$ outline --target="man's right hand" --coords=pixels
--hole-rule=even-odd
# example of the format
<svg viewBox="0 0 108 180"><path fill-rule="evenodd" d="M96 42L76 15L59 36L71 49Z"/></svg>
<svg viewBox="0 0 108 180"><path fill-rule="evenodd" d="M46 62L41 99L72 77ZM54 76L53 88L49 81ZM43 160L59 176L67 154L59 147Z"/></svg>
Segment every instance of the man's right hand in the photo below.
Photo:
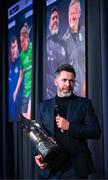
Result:
<svg viewBox="0 0 108 180"><path fill-rule="evenodd" d="M35 157L35 161L40 168L43 169L47 167L45 166L49 165L47 163L43 163L42 156L40 155L36 155Z"/></svg>

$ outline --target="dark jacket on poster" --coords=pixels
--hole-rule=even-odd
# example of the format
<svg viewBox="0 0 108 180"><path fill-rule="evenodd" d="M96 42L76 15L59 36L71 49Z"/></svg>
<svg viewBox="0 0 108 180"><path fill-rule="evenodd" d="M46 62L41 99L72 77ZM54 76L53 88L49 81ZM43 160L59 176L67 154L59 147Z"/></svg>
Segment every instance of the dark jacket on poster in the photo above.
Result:
<svg viewBox="0 0 108 180"><path fill-rule="evenodd" d="M75 94L80 96L82 91L82 84L85 79L85 62L86 64L85 59L86 59L85 54L85 28L83 26L79 26L78 31L79 32L74 33L70 27L68 28L63 37L66 44L67 52L69 59L68 57L69 61L69 65L70 63L74 68L76 72L76 81L74 89L74 92Z"/></svg>
<svg viewBox="0 0 108 180"><path fill-rule="evenodd" d="M15 62L10 61L9 66L9 74L8 78L9 86L9 120L12 121L16 121L17 116L18 118L17 114L19 114L20 108L19 108L21 104L20 102L21 102L20 98L21 94L20 90L18 94L18 95L15 102L14 102L13 98L13 94L15 90L18 80L20 71L20 57L19 57L17 58L16 58Z"/></svg>
<svg viewBox="0 0 108 180"><path fill-rule="evenodd" d="M58 34L54 34L56 35L50 35L47 40L47 65L46 63L47 69L46 67L47 71L46 73L47 75L47 80L46 84L47 82L46 88L47 86L47 98L51 98L55 96L56 92L56 89L53 82L54 82L55 74L55 72L58 66L60 66L62 64L66 63L67 59L67 55L65 42L62 37Z"/></svg>

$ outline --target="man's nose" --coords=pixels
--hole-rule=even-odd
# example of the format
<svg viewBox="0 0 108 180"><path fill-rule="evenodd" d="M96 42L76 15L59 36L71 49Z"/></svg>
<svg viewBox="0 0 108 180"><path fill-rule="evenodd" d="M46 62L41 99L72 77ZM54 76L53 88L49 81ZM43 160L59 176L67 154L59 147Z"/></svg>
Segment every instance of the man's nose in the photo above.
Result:
<svg viewBox="0 0 108 180"><path fill-rule="evenodd" d="M76 13L73 12L72 15L73 19L74 18L76 17Z"/></svg>
<svg viewBox="0 0 108 180"><path fill-rule="evenodd" d="M56 17L53 22L56 23L57 21Z"/></svg>
<svg viewBox="0 0 108 180"><path fill-rule="evenodd" d="M66 82L67 87L68 86L70 86L70 81L68 79Z"/></svg>

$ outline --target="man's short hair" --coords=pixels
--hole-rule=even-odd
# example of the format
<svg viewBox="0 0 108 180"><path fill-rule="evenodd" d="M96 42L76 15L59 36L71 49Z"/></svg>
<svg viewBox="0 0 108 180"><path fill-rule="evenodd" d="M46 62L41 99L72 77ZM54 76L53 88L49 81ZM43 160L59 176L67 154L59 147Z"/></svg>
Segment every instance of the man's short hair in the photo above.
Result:
<svg viewBox="0 0 108 180"><path fill-rule="evenodd" d="M16 41L18 41L16 36L12 36L11 43L11 44L15 42Z"/></svg>
<svg viewBox="0 0 108 180"><path fill-rule="evenodd" d="M27 23L24 23L24 24L20 31L20 34L29 34L31 29L31 27L30 29Z"/></svg>
<svg viewBox="0 0 108 180"><path fill-rule="evenodd" d="M76 78L76 75L75 70L72 65L68 64L64 64L60 66L59 66L56 71L55 74L58 75L61 71L65 71L73 73Z"/></svg>
<svg viewBox="0 0 108 180"><path fill-rule="evenodd" d="M69 8L75 4L76 3L80 4L79 5L80 10L81 12L81 5L79 0L71 0L70 5L69 3Z"/></svg>
<svg viewBox="0 0 108 180"><path fill-rule="evenodd" d="M54 6L53 8L52 6L51 13L51 14L56 11L57 13L58 11L58 10L56 6Z"/></svg>

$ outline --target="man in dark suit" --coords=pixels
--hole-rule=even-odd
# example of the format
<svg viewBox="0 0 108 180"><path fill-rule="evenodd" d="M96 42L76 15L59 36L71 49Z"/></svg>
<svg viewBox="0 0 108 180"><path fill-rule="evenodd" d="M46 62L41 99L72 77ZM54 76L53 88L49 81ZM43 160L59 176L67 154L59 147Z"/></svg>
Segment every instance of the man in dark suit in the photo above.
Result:
<svg viewBox="0 0 108 180"><path fill-rule="evenodd" d="M37 165L39 174L38 178L61 179L87 178L89 174L91 174L94 170L93 162L91 157L91 153L88 147L87 143L87 139L96 139L100 137L101 132L99 124L94 110L91 101L87 98L80 97L73 94L74 85L76 76L74 68L70 64L65 64L58 67L56 72L55 85L57 88L57 93L56 97L52 98L53 99L46 100L40 104L39 113L40 111L39 123L44 127L46 131L56 139L57 143L61 145L64 149L68 155L67 161L63 163L63 166L56 170L50 168L47 163L43 163L42 155L38 154L34 157ZM59 155L58 158L59 160Z"/></svg>

